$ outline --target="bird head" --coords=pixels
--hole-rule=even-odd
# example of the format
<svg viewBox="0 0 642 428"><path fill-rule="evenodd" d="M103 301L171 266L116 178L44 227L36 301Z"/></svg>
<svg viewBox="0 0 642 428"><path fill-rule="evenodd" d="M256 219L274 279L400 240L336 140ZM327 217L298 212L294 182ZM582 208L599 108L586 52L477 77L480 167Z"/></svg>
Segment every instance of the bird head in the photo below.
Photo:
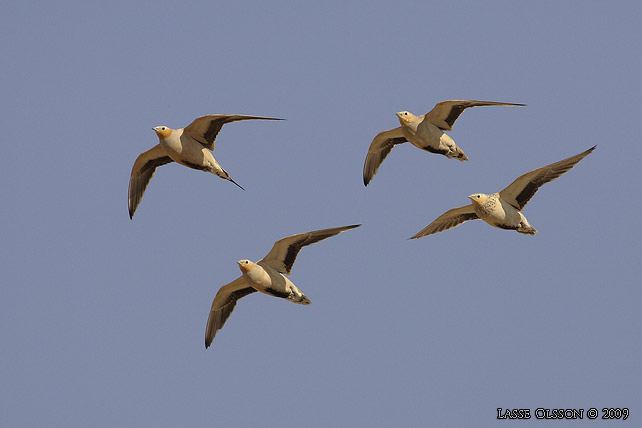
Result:
<svg viewBox="0 0 642 428"><path fill-rule="evenodd" d="M155 132L160 140L164 140L170 136L173 130L170 128L166 126L157 126L153 128L152 128Z"/></svg>
<svg viewBox="0 0 642 428"><path fill-rule="evenodd" d="M255 266L255 263L250 261L251 260L244 259L242 260L237 261L237 263L241 271L245 274L251 272Z"/></svg>
<svg viewBox="0 0 642 428"><path fill-rule="evenodd" d="M488 195L481 193L476 193L469 196L468 197L473 203L474 204L478 205L482 205L487 201Z"/></svg>
<svg viewBox="0 0 642 428"><path fill-rule="evenodd" d="M397 112L396 115L402 125L406 125L412 122L415 118L415 116L411 113L407 111L400 111L402 112Z"/></svg>

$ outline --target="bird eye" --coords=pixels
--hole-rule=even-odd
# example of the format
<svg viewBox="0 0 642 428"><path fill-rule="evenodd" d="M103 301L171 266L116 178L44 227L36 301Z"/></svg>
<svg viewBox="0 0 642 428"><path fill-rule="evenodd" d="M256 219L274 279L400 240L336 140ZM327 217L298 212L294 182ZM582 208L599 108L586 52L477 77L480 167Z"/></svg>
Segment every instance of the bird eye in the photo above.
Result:
<svg viewBox="0 0 642 428"><path fill-rule="evenodd" d="M479 199L480 197L480 195L475 196Z"/></svg>

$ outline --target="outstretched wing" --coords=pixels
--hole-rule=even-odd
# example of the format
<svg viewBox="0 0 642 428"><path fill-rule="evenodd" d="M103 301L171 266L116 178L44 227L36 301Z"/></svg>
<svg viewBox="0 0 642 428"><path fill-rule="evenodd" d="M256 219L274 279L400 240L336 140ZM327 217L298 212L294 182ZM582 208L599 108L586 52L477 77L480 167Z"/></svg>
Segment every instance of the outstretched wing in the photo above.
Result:
<svg viewBox="0 0 642 428"><path fill-rule="evenodd" d="M579 154L549 165L534 170L522 175L499 193L501 198L508 203L519 210L522 210L528 202L542 185L554 180L570 170L585 157L589 155L597 146L595 146Z"/></svg>
<svg viewBox="0 0 642 428"><path fill-rule="evenodd" d="M473 204L452 209L446 212L440 216L430 224L409 239L416 239L428 235L451 229L461 224L466 221L471 220L478 219L478 217L474 211Z"/></svg>
<svg viewBox="0 0 642 428"><path fill-rule="evenodd" d="M205 341L205 347L208 348L211 344L216 334L223 326L235 307L237 300L256 291L255 289L251 287L244 277L241 277L221 287L217 293L213 301L206 328Z"/></svg>
<svg viewBox="0 0 642 428"><path fill-rule="evenodd" d="M184 128L184 133L188 135L201 144L210 150L214 150L214 143L219 132L224 124L244 120L285 120L283 119L256 116L238 115L233 115L215 114L213 115L208 115L197 118L191 124Z"/></svg>
<svg viewBox="0 0 642 428"><path fill-rule="evenodd" d="M130 219L132 219L135 212L142 198L146 188L154 173L157 167L172 162L172 159L168 156L163 148L159 144L151 149L140 154L134 164L131 173L128 191L128 206Z"/></svg>
<svg viewBox="0 0 642 428"><path fill-rule="evenodd" d="M289 275L295 260L300 250L304 247L336 235L344 231L355 228L361 225L352 225L348 226L326 229L293 235L282 239L276 242L268 254L257 263L264 263L281 273Z"/></svg>
<svg viewBox="0 0 642 428"><path fill-rule="evenodd" d="M368 185L371 180L378 170L380 165L385 159L395 145L407 142L407 140L403 135L401 127L399 127L394 129L380 132L373 140L369 148L364 164L363 177L364 185Z"/></svg>
<svg viewBox="0 0 642 428"><path fill-rule="evenodd" d="M425 115L425 119L432 123L441 129L447 131L451 130L455 122L465 109L472 107L483 106L524 106L524 104L520 104L497 102L487 101L465 100L450 100L437 103L433 109Z"/></svg>

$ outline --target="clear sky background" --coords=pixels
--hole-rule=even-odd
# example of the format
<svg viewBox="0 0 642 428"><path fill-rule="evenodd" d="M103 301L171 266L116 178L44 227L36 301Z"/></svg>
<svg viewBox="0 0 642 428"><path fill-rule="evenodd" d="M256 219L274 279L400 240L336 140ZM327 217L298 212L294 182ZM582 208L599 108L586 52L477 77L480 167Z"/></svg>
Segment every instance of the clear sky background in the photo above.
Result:
<svg viewBox="0 0 642 428"><path fill-rule="evenodd" d="M217 426L224 427L440 426L486 427L523 425L515 421L497 421L495 408L630 408L626 422L529 420L532 426L640 426L642 420L641 157L642 6L636 1L445 2L255 1L211 2L23 2L4 3L0 17L2 68L1 242L0 331L0 426L9 427ZM303 249L290 277L313 302L306 307L257 293L242 299L209 350L204 349L204 331L212 299L220 286L240 276L237 259L263 257L277 240L291 234L358 223L364 226ZM152 126L184 127L199 115L233 113L287 118L281 122L250 121L224 125L216 144L215 158L246 191L211 175L172 164L158 169L132 222L127 215L127 186L136 156L158 143ZM479 220L417 241L407 239L448 209L467 204L469 193L499 191L521 174L597 146L597 150L566 175L540 189L523 212L539 232L534 237L496 229ZM399 126L394 113L405 109L420 115L446 99L473 99L526 103L527 108L481 107L465 111L450 134L471 159L464 163L423 152L408 144L394 148L367 189L361 179L367 147L378 132Z"/></svg>

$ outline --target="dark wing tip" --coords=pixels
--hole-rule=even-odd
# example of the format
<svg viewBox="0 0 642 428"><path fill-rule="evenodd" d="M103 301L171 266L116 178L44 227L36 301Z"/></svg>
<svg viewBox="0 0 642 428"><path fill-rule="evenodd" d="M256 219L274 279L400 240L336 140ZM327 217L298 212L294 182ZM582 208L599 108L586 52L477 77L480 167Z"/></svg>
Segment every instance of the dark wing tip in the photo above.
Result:
<svg viewBox="0 0 642 428"><path fill-rule="evenodd" d="M242 120L284 120L288 120L283 118L278 118L259 116L250 116L238 115L242 117L241 121Z"/></svg>
<svg viewBox="0 0 642 428"><path fill-rule="evenodd" d="M211 319L208 319L208 323L206 328L205 341L205 349L208 349L211 345L215 336L216 336L217 330L214 326L210 324Z"/></svg>
<svg viewBox="0 0 642 428"><path fill-rule="evenodd" d="M262 116L245 116L248 118L262 120L288 120L284 118L278 118Z"/></svg>
<svg viewBox="0 0 642 428"><path fill-rule="evenodd" d="M435 230L427 231L428 229L432 224L431 222L431 224L427 226L420 231L418 232L414 235L406 239L409 240L414 240L419 239L423 237L435 234L441 231L442 230Z"/></svg>
<svg viewBox="0 0 642 428"><path fill-rule="evenodd" d="M364 186L368 186L369 182L370 183L377 171L373 171L372 164L371 166L371 161L369 166L368 157L366 157L366 160L364 164L363 175L363 180Z"/></svg>
<svg viewBox="0 0 642 428"><path fill-rule="evenodd" d="M353 229L361 226L361 224L353 224L355 225L351 225L335 228L334 231L339 230L335 233L337 234L341 233L345 231Z"/></svg>
<svg viewBox="0 0 642 428"><path fill-rule="evenodd" d="M597 145L595 145L590 148L576 156L581 156L581 159L576 162L576 164L580 162L582 159L590 154L596 149Z"/></svg>
<svg viewBox="0 0 642 428"><path fill-rule="evenodd" d="M470 100L474 103L483 103L487 105L488 106L498 105L509 106L526 106L526 104L518 103L499 102L497 101L490 101Z"/></svg>
<svg viewBox="0 0 642 428"><path fill-rule="evenodd" d="M593 146L580 154L577 156L581 156L581 157L573 166L573 167L587 156L593 152L596 149L597 145L595 145Z"/></svg>
<svg viewBox="0 0 642 428"><path fill-rule="evenodd" d="M133 216L137 208L137 203L136 205L135 200L133 204L131 200L128 200L128 211L130 219L131 220L133 220Z"/></svg>

